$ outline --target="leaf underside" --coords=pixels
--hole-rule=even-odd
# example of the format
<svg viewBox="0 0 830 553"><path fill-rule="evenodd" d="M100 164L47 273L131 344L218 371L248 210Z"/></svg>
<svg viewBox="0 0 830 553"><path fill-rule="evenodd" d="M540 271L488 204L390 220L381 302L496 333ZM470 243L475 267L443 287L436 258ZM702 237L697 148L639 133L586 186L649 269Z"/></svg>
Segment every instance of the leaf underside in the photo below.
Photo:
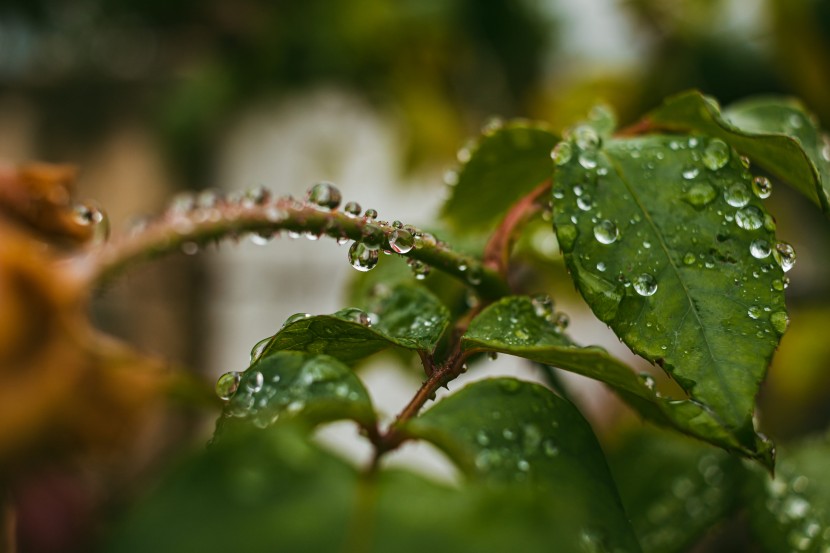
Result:
<svg viewBox="0 0 830 553"><path fill-rule="evenodd" d="M710 408L721 424L746 450L757 450L760 443L754 432L751 418L755 397L786 321L782 280L783 272L770 251L775 247L774 225L760 200L751 193L751 177L734 151L727 150L716 163L706 162L712 140L701 136L651 136L607 141L597 150L579 150L575 144L572 158L556 168L553 195L554 226L571 276L591 309L636 353L662 366L693 399ZM751 246L765 254L755 258Z"/></svg>

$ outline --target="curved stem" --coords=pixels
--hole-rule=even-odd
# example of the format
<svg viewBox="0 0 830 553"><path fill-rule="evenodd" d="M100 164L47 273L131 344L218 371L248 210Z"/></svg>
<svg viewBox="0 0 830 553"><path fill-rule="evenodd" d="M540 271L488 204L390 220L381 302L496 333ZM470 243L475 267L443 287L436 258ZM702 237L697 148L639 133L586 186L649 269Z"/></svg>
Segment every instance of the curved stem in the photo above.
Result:
<svg viewBox="0 0 830 553"><path fill-rule="evenodd" d="M89 286L108 281L132 265L175 252L193 250L209 243L230 237L235 239L250 232L269 237L281 231L359 241L365 241L368 234L381 242L380 247L392 251L388 237L397 229L387 223L319 208L287 197L258 202L217 201L213 206L168 211L160 218L140 230L118 237L105 244L91 248L69 260L80 285ZM452 250L448 245L413 227L404 227L415 236L415 247L400 255L419 261L462 280L484 299L494 299L510 293L506 283L496 271L483 266L478 259Z"/></svg>

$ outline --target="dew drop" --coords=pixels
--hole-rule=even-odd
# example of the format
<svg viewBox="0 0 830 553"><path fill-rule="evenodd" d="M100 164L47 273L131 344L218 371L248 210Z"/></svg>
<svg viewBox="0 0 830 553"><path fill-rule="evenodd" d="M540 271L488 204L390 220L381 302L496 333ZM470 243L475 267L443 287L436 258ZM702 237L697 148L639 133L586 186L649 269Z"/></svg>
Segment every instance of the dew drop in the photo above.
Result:
<svg viewBox="0 0 830 553"><path fill-rule="evenodd" d="M254 364L261 357L263 352L265 348L272 338L272 335L261 340L255 344L251 350L250 355L249 365Z"/></svg>
<svg viewBox="0 0 830 553"><path fill-rule="evenodd" d="M787 330L789 323L789 319L788 314L784 311L778 311L770 314L770 321L773 327L779 334L783 334Z"/></svg>
<svg viewBox="0 0 830 553"><path fill-rule="evenodd" d="M410 268L413 274L417 280L424 280L429 274L431 270L431 267L425 263L419 260L409 259L408 262Z"/></svg>
<svg viewBox="0 0 830 553"><path fill-rule="evenodd" d="M648 388L651 392L656 390L656 382L652 375L646 373L642 373L638 375L647 389Z"/></svg>
<svg viewBox="0 0 830 553"><path fill-rule="evenodd" d="M647 273L643 273L633 280L633 287L638 294L642 296L652 296L657 290L658 285L656 279L651 275Z"/></svg>
<svg viewBox="0 0 830 553"><path fill-rule="evenodd" d="M366 210L364 214L364 218L371 220L376 220L378 216L378 214L377 210L371 208Z"/></svg>
<svg viewBox="0 0 830 553"><path fill-rule="evenodd" d="M559 454L559 449L553 439L547 438L542 443L542 448L545 455L550 458L555 457Z"/></svg>
<svg viewBox="0 0 830 553"><path fill-rule="evenodd" d="M684 199L690 204L695 207L701 208L711 202L717 196L715 189L710 184L701 182L692 185L686 193Z"/></svg>
<svg viewBox="0 0 830 553"><path fill-rule="evenodd" d="M570 322L569 316L562 312L557 312L553 317L552 321L554 325L554 330L558 333L564 332L567 328Z"/></svg>
<svg viewBox="0 0 830 553"><path fill-rule="evenodd" d="M785 242L780 242L776 244L773 254L776 261L784 272L787 272L792 269L796 261L796 253L793 247L789 244Z"/></svg>
<svg viewBox="0 0 830 553"><path fill-rule="evenodd" d="M607 267L606 268L606 264L603 262L598 262L596 266L597 270L600 272L605 272Z"/></svg>
<svg viewBox="0 0 830 553"><path fill-rule="evenodd" d="M730 150L728 145L720 139L715 138L710 140L703 153L703 164L710 170L715 171L720 169L726 165L730 158Z"/></svg>
<svg viewBox="0 0 830 553"><path fill-rule="evenodd" d="M610 244L614 242L618 239L619 233L615 224L608 220L603 220L595 225L593 231L595 237L597 241L603 244Z"/></svg>
<svg viewBox="0 0 830 553"><path fill-rule="evenodd" d="M772 184L770 180L766 177L762 176L758 176L753 179L752 184L752 188L753 192L758 198L762 199L766 199L771 195L772 191Z"/></svg>
<svg viewBox="0 0 830 553"><path fill-rule="evenodd" d="M256 393L260 391L264 384L264 377L260 371L254 371L253 373L248 375L246 382L245 387L248 391L252 393Z"/></svg>
<svg viewBox="0 0 830 553"><path fill-rule="evenodd" d="M695 263L696 259L695 255L691 252L687 252L683 257L683 261L685 265L692 265Z"/></svg>
<svg viewBox="0 0 830 553"><path fill-rule="evenodd" d="M739 208L747 205L750 200L750 194L745 185L741 183L735 183L727 188L724 193L724 197L726 201L730 206Z"/></svg>
<svg viewBox="0 0 830 553"><path fill-rule="evenodd" d="M562 166L568 163L572 156L572 144L568 141L560 141L551 151L551 158L557 166Z"/></svg>
<svg viewBox="0 0 830 553"><path fill-rule="evenodd" d="M366 272L372 270L377 265L379 257L378 249L371 249L361 242L354 242L350 248L348 254L348 258L351 265L356 269L362 272Z"/></svg>
<svg viewBox="0 0 830 553"><path fill-rule="evenodd" d="M220 376L216 383L215 390L218 397L224 401L228 401L231 399L238 389L242 374L236 371L231 371Z"/></svg>
<svg viewBox="0 0 830 553"><path fill-rule="evenodd" d="M696 178L699 174L699 169L695 166L689 166L683 169L682 174L683 179L688 180L692 180Z"/></svg>
<svg viewBox="0 0 830 553"><path fill-rule="evenodd" d="M242 205L249 208L251 207L263 205L269 201L271 197L271 193L268 189L261 185L260 185L246 191L242 199Z"/></svg>
<svg viewBox="0 0 830 553"><path fill-rule="evenodd" d="M104 212L96 206L89 203L82 203L74 206L73 213L74 220L78 225L85 226L94 226L100 224L105 218Z"/></svg>
<svg viewBox="0 0 830 553"><path fill-rule="evenodd" d="M735 215L735 223L741 228L747 230L757 230L763 225L764 219L763 213L756 207L750 205L739 209Z"/></svg>
<svg viewBox="0 0 830 553"><path fill-rule="evenodd" d="M771 248L769 244L766 240L760 239L756 239L751 242L750 247L750 252L753 257L759 259L763 259L769 256L771 252Z"/></svg>
<svg viewBox="0 0 830 553"><path fill-rule="evenodd" d="M312 317L312 315L308 313L295 313L287 318L283 323L282 327L288 326L288 325L301 320L307 319Z"/></svg>
<svg viewBox="0 0 830 553"><path fill-rule="evenodd" d="M579 125L573 129L572 135L577 146L580 150L593 150L599 147L601 140L595 129L591 126L587 125Z"/></svg>
<svg viewBox="0 0 830 553"><path fill-rule="evenodd" d="M546 294L539 294L531 297L531 304L535 313L538 317L547 318L553 314L554 303L551 297Z"/></svg>
<svg viewBox="0 0 830 553"><path fill-rule="evenodd" d="M578 230L576 226L571 224L564 224L556 227L558 240L563 252L568 253L572 251L578 234Z"/></svg>
<svg viewBox="0 0 830 553"><path fill-rule="evenodd" d="M584 194L577 198L576 202L579 209L583 211L590 211L593 207L593 201L590 195Z"/></svg>
<svg viewBox="0 0 830 553"><path fill-rule="evenodd" d="M307 201L322 208L331 210L335 209L340 205L342 198L340 191L335 185L329 182L319 182L307 190Z"/></svg>
<svg viewBox="0 0 830 553"><path fill-rule="evenodd" d="M369 223L364 226L361 232L363 237L361 241L367 249L376 250L383 244L385 236L383 230L376 224Z"/></svg>
<svg viewBox="0 0 830 553"><path fill-rule="evenodd" d="M754 319L758 319L763 313L763 309L756 305L752 305L754 306L750 306L747 313L750 318Z"/></svg>
<svg viewBox="0 0 830 553"><path fill-rule="evenodd" d="M423 232L414 235L414 247L417 249L421 249L425 247L435 247L437 244L437 240L432 234L427 232Z"/></svg>
<svg viewBox="0 0 830 553"><path fill-rule="evenodd" d="M362 209L359 203L353 201L349 201L351 202L346 203L343 210L346 214L352 217L356 217L360 215Z"/></svg>
<svg viewBox="0 0 830 553"><path fill-rule="evenodd" d="M393 251L400 254L408 253L414 246L414 239L411 233L402 229L396 229L389 236L389 244Z"/></svg>
<svg viewBox="0 0 830 553"><path fill-rule="evenodd" d="M579 165L586 169L593 169L597 167L597 155L595 151L591 150L586 150L581 152L578 158Z"/></svg>
<svg viewBox="0 0 830 553"><path fill-rule="evenodd" d="M358 308L348 308L339 312L338 315L345 319L359 324L363 326L370 327L372 324L372 318L369 314Z"/></svg>

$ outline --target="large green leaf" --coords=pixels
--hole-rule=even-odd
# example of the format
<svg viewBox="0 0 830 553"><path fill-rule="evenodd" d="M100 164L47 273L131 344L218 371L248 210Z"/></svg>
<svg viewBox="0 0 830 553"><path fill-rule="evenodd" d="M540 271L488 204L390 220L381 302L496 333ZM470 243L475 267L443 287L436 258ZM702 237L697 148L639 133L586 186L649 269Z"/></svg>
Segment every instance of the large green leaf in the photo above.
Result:
<svg viewBox="0 0 830 553"><path fill-rule="evenodd" d="M609 455L609 462L627 512L643 548L651 553L685 553L711 529L729 517L738 506L740 486L743 469L739 461L725 453L680 437L662 432L649 431L628 435L621 448Z"/></svg>
<svg viewBox="0 0 830 553"><path fill-rule="evenodd" d="M748 448L705 406L693 400L665 398L658 394L649 378L640 378L626 365L608 354L604 349L595 346L579 347L551 320L551 315L529 298L521 296L505 298L487 307L471 323L462 340L463 349L470 352L486 351L510 354L593 378L606 383L642 416L656 423L674 428L686 434L747 456L761 459L767 466L772 464L770 445L761 441Z"/></svg>
<svg viewBox="0 0 830 553"><path fill-rule="evenodd" d="M754 476L747 485L748 507L750 522L758 542L770 553L785 551L802 551L814 553L825 553L830 550L830 473L827 468L830 457L830 440L826 437L808 440L790 448L782 448L775 478L760 471L754 471Z"/></svg>
<svg viewBox="0 0 830 553"><path fill-rule="evenodd" d="M280 419L299 417L311 424L347 418L352 419L367 427L374 424L375 416L369 396L362 383L350 368L329 355L316 355L292 351L278 351L258 360L240 376L235 391L226 404L218 427L224 435L225 427L237 421L244 423L250 422L260 428L270 426Z"/></svg>
<svg viewBox="0 0 830 553"><path fill-rule="evenodd" d="M581 553L596 551L640 551L618 504L591 512L598 504L592 497L572 493L574 487L534 489L527 486L493 486L471 482L454 489L406 472L381 470L362 473L310 443L303 431L282 422L263 431L240 428L201 453L184 462L130 513L108 540L108 553L198 551L202 553L295 551L327 553L335 551L361 552L440 553L502 553L506 551ZM610 520L600 517L610 513Z"/></svg>
<svg viewBox="0 0 830 553"><path fill-rule="evenodd" d="M330 315L310 316L289 322L266 343L259 357L266 357L277 351L290 350L329 354L347 363L351 363L391 346L414 350L432 351L435 347L449 322L449 311L428 291L418 286L401 284L374 296L369 313L355 308L347 308Z"/></svg>
<svg viewBox="0 0 830 553"><path fill-rule="evenodd" d="M423 414L408 422L403 430L407 435L428 440L446 452L473 481L515 487L526 484L537 490L551 490L548 509L566 514L567 523L559 531L570 537L565 542L577 542L583 532L595 533L610 541L609 548L620 547L627 551L637 549L601 449L590 427L574 406L542 386L509 378L498 378L473 383L438 403Z"/></svg>
<svg viewBox="0 0 830 553"><path fill-rule="evenodd" d="M799 101L787 98L762 98L746 100L733 105L721 112L715 101L695 91L689 91L670 98L647 116L647 120L660 128L684 131L698 131L724 140L749 157L760 167L797 189L820 207L830 217L830 147L812 116Z"/></svg>
<svg viewBox="0 0 830 553"><path fill-rule="evenodd" d="M548 129L526 121L514 121L482 135L478 142L462 149L461 166L457 174L457 182L452 190L452 194L444 205L443 214L451 223L460 228L482 230L492 225L511 205L550 177L550 151L558 139Z"/></svg>
<svg viewBox="0 0 830 553"><path fill-rule="evenodd" d="M663 367L693 399L706 405L748 451L758 448L751 418L756 393L787 322L782 269L776 261L774 224L760 200L751 193L751 177L736 154L721 143L698 136L650 136L635 139L609 140L598 148L579 149L575 144L573 156L557 165L553 194L554 224L571 276L592 310L635 352Z"/></svg>

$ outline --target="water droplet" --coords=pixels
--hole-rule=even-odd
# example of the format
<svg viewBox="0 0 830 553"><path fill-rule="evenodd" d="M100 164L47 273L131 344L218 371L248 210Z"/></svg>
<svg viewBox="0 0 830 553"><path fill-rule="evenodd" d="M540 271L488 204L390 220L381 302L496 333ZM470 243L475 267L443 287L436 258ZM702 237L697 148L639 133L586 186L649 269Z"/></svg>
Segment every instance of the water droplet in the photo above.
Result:
<svg viewBox="0 0 830 553"><path fill-rule="evenodd" d="M414 247L417 249L421 249L425 247L434 247L437 245L437 241L435 237L431 234L427 232L423 232L414 235Z"/></svg>
<svg viewBox="0 0 830 553"><path fill-rule="evenodd" d="M593 201L590 195L585 194L578 197L576 203L580 210L584 211L588 211L592 209L593 205Z"/></svg>
<svg viewBox="0 0 830 553"><path fill-rule="evenodd" d="M595 151L591 150L585 150L580 153L578 160L579 164L585 169L592 169L597 167L597 155Z"/></svg>
<svg viewBox="0 0 830 553"><path fill-rule="evenodd" d="M595 129L591 126L587 125L579 125L572 130L572 135L577 146L580 150L593 150L599 147L601 140Z"/></svg>
<svg viewBox="0 0 830 553"><path fill-rule="evenodd" d="M288 326L288 325L301 320L307 319L312 317L312 315L308 313L295 313L287 318L283 323L282 327Z"/></svg>
<svg viewBox="0 0 830 553"><path fill-rule="evenodd" d="M596 240L603 244L610 244L614 242L618 239L619 233L615 224L608 220L603 220L595 225L593 231Z"/></svg>
<svg viewBox="0 0 830 553"><path fill-rule="evenodd" d="M340 205L342 198L340 191L336 186L329 182L319 182L307 190L307 201L322 208L331 210L335 209Z"/></svg>
<svg viewBox="0 0 830 553"><path fill-rule="evenodd" d="M378 214L377 210L371 208L366 210L364 214L364 218L371 220L376 220L378 216Z"/></svg>
<svg viewBox="0 0 830 553"><path fill-rule="evenodd" d="M557 166L562 166L569 162L572 156L572 144L568 141L560 141L551 151L551 158Z"/></svg>
<svg viewBox="0 0 830 553"><path fill-rule="evenodd" d="M789 319L788 314L784 311L778 311L770 314L770 321L773 327L779 334L783 334L787 330L789 323Z"/></svg>
<svg viewBox="0 0 830 553"><path fill-rule="evenodd" d="M762 176L758 176L753 179L752 184L752 189L754 194L758 197L762 199L766 199L771 195L772 191L772 184L770 180L766 177Z"/></svg>
<svg viewBox="0 0 830 553"><path fill-rule="evenodd" d="M479 430L476 435L476 441L479 445L484 446L489 446L490 440L487 434L484 430Z"/></svg>
<svg viewBox="0 0 830 553"><path fill-rule="evenodd" d="M751 165L751 162L748 156L742 155L740 158L741 165L746 169L750 169Z"/></svg>
<svg viewBox="0 0 830 553"><path fill-rule="evenodd" d="M414 237L407 231L402 229L398 229L389 234L389 244L393 251L400 254L408 253L414 246Z"/></svg>
<svg viewBox="0 0 830 553"><path fill-rule="evenodd" d="M260 185L246 191L242 199L242 206L249 208L263 205L269 201L271 197L271 193L268 189L261 185Z"/></svg>
<svg viewBox="0 0 830 553"><path fill-rule="evenodd" d="M250 358L249 365L251 365L257 361L261 357L263 352L265 348L272 338L272 335L261 340L255 344L251 350L250 354Z"/></svg>
<svg viewBox="0 0 830 553"><path fill-rule="evenodd" d="M551 297L546 294L539 294L531 297L531 304L537 317L548 318L553 314L554 303Z"/></svg>
<svg viewBox="0 0 830 553"><path fill-rule="evenodd" d="M359 203L353 201L349 201L351 202L346 203L343 210L346 214L352 217L356 217L360 215L362 209Z"/></svg>
<svg viewBox="0 0 830 553"><path fill-rule="evenodd" d="M182 252L186 255L194 255L198 253L199 249L198 243L191 241L186 241L181 244L180 248Z"/></svg>
<svg viewBox="0 0 830 553"><path fill-rule="evenodd" d="M647 273L643 273L633 280L633 287L638 294L642 296L652 296L657 290L658 285L656 279L651 275Z"/></svg>
<svg viewBox="0 0 830 553"><path fill-rule="evenodd" d="M735 215L735 223L741 228L747 230L757 230L763 225L764 219L763 213L756 206L749 205L738 210Z"/></svg>
<svg viewBox="0 0 830 553"><path fill-rule="evenodd" d="M683 257L683 261L685 265L692 265L695 263L696 259L695 255L691 252L687 252Z"/></svg>
<svg viewBox="0 0 830 553"><path fill-rule="evenodd" d="M726 201L730 206L738 208L746 206L749 202L751 197L749 192L744 184L740 183L735 183L727 188L724 193L724 197Z"/></svg>
<svg viewBox="0 0 830 553"><path fill-rule="evenodd" d="M704 206L711 202L717 195L714 187L707 183L700 182L692 185L686 193L684 199L693 206L699 208Z"/></svg>
<svg viewBox="0 0 830 553"><path fill-rule="evenodd" d="M728 145L720 139L715 138L710 140L703 153L703 164L710 170L715 171L720 169L726 165L730 158L730 150Z"/></svg>
<svg viewBox="0 0 830 553"><path fill-rule="evenodd" d="M376 250L382 245L385 238L384 232L378 225L370 223L365 225L361 231L363 237L361 241L367 249Z"/></svg>
<svg viewBox="0 0 830 553"><path fill-rule="evenodd" d="M431 267L425 263L419 260L409 259L408 263L411 270L417 280L424 280L429 274L431 270Z"/></svg>
<svg viewBox="0 0 830 553"><path fill-rule="evenodd" d="M773 254L776 261L784 272L788 272L795 265L796 259L796 253L793 247L789 244L785 242L780 242L776 244Z"/></svg>
<svg viewBox="0 0 830 553"><path fill-rule="evenodd" d="M555 328L554 329L557 333L561 333L565 331L569 324L570 320L568 315L562 312L557 312L553 317L552 322Z"/></svg>
<svg viewBox="0 0 830 553"><path fill-rule="evenodd" d="M605 272L606 270L606 264L603 262L598 262L596 266L597 270L600 272Z"/></svg>
<svg viewBox="0 0 830 553"><path fill-rule="evenodd" d="M264 377L260 371L255 371L247 376L245 387L248 391L252 393L257 393L262 389L264 382Z"/></svg>
<svg viewBox="0 0 830 553"><path fill-rule="evenodd" d="M356 269L360 271L365 272L375 268L378 262L379 254L377 249L371 249L361 242L354 242L350 248L348 254L348 258L351 265Z"/></svg>
<svg viewBox="0 0 830 553"><path fill-rule="evenodd" d="M103 221L105 216L102 210L96 206L90 203L82 203L74 206L73 212L74 220L78 225L87 226L93 226L99 224Z"/></svg>
<svg viewBox="0 0 830 553"><path fill-rule="evenodd" d="M559 454L559 449L553 439L547 438L542 443L542 448L545 455L550 458L555 457Z"/></svg>
<svg viewBox="0 0 830 553"><path fill-rule="evenodd" d="M372 320L371 315L360 309L356 308L347 308L338 312L339 316L345 319L359 324L363 326L370 327L372 324Z"/></svg>
<svg viewBox="0 0 830 553"><path fill-rule="evenodd" d="M683 169L682 174L683 179L688 180L692 180L696 178L699 174L699 169L695 166L688 166Z"/></svg>
<svg viewBox="0 0 830 553"><path fill-rule="evenodd" d="M652 375L645 373L640 373L639 376L646 388L647 388L651 391L656 391L656 382Z"/></svg>
<svg viewBox="0 0 830 553"><path fill-rule="evenodd" d="M760 239L756 239L751 242L750 247L750 252L753 257L759 259L763 259L769 256L771 252L771 248L769 244L766 240Z"/></svg>
<svg viewBox="0 0 830 553"><path fill-rule="evenodd" d="M576 226L571 224L565 224L556 226L558 240L563 252L568 253L572 251L578 234L578 230Z"/></svg>
<svg viewBox="0 0 830 553"><path fill-rule="evenodd" d="M258 232L254 232L250 234L249 239L253 245L262 246L269 244L272 239L274 235L272 232L266 231L262 231Z"/></svg>
<svg viewBox="0 0 830 553"><path fill-rule="evenodd" d="M763 309L756 305L754 305L749 307L748 312L747 312L749 317L753 319L758 319L763 313Z"/></svg>
<svg viewBox="0 0 830 553"><path fill-rule="evenodd" d="M237 391L241 378L241 373L235 371L231 371L221 375L217 381L215 389L218 397L224 401L229 401Z"/></svg>

